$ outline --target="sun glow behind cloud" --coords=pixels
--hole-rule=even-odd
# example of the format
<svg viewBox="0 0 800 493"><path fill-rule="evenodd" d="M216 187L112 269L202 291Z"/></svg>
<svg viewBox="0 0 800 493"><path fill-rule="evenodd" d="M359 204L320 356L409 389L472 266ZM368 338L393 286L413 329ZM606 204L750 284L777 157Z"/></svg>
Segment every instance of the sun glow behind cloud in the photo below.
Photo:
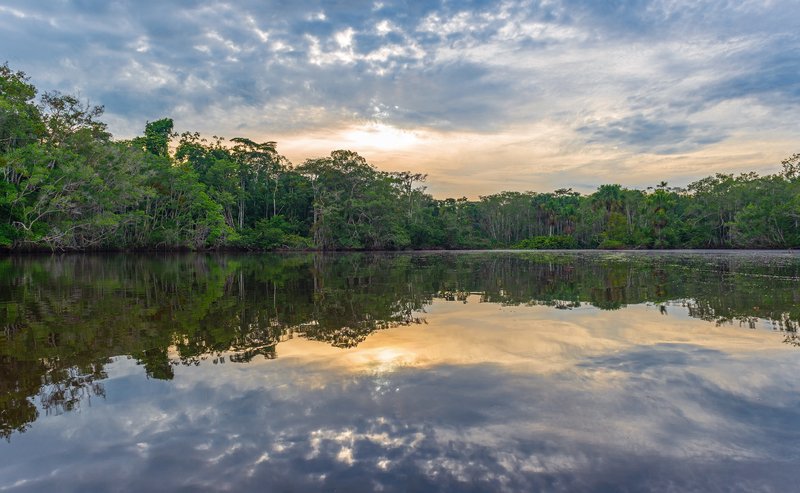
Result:
<svg viewBox="0 0 800 493"><path fill-rule="evenodd" d="M407 150L418 144L420 140L415 132L404 130L381 123L373 123L346 130L342 133L342 142L351 148L356 149L384 151Z"/></svg>

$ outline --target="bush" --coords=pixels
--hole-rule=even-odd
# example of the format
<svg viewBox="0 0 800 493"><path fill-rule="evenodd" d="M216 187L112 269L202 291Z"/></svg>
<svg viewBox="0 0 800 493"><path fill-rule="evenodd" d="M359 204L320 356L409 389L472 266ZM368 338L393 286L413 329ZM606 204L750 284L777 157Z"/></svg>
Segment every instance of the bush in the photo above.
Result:
<svg viewBox="0 0 800 493"><path fill-rule="evenodd" d="M554 236L537 236L525 239L517 243L513 248L518 249L573 249L577 248L577 241L572 236L564 235L556 235Z"/></svg>
<svg viewBox="0 0 800 493"><path fill-rule="evenodd" d="M303 249L312 247L310 240L295 233L294 228L291 224L287 222L283 216L278 215L268 219L260 219L253 228L249 228L242 231L239 239L235 242L237 246L250 249L265 250L270 250L283 248L296 249Z"/></svg>
<svg viewBox="0 0 800 493"><path fill-rule="evenodd" d="M597 248L599 249L614 250L625 249L626 245L622 242L617 240L606 239L599 244Z"/></svg>

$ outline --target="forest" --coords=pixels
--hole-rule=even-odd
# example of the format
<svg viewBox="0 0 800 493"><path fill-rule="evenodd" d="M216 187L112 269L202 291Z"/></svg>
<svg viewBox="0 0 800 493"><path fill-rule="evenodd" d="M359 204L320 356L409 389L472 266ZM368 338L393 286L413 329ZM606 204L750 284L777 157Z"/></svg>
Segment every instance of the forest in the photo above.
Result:
<svg viewBox="0 0 800 493"><path fill-rule="evenodd" d="M0 69L0 248L5 251L162 250L242 249L247 250L372 250L512 248L533 249L795 248L800 246L800 153L783 160L781 171L771 175L743 174L716 174L682 187L670 187L666 181L642 191L608 183L587 196L566 188L548 192L503 192L470 200L463 198L436 199L425 191L425 174L380 171L355 152L344 149L294 165L279 153L276 142L258 142L245 138L204 138L197 133L176 134L170 117L145 123L142 135L129 140L114 139L101 119L104 109L59 92L39 92L26 75L3 64Z"/></svg>

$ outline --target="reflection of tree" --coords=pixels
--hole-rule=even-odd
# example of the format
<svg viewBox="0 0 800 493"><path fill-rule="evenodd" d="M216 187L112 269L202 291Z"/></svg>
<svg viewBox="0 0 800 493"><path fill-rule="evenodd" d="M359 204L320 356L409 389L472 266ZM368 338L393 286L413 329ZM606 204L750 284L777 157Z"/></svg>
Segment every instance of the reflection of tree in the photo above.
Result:
<svg viewBox="0 0 800 493"><path fill-rule="evenodd" d="M386 262L385 257L360 255L228 257L189 255L159 258L70 256L42 258L13 258L0 261L4 282L0 288L5 304L0 313L0 357L2 361L0 415L3 437L25 429L40 413L32 401L38 394L41 410L58 413L77 408L82 401L104 393L99 381L104 378L103 367L113 355L131 355L152 379L174 379L176 365L194 365L207 358L215 362L245 363L257 357L274 358L278 342L299 335L341 347L355 346L376 330L420 321L414 314L431 301L407 279L412 270L406 262Z"/></svg>
<svg viewBox="0 0 800 493"><path fill-rule="evenodd" d="M781 318L772 320L773 329L784 333L784 343L794 346L800 347L800 338L798 331L800 325L796 319L792 319L789 313L783 313Z"/></svg>
<svg viewBox="0 0 800 493"><path fill-rule="evenodd" d="M532 304L568 308L587 303L602 309L618 309L630 304L658 303L679 299L691 316L717 323L737 323L748 327L758 320L771 320L776 330L791 332L800 318L800 287L796 281L800 274L800 262L771 265L757 259L718 257L653 255L625 256L618 254L484 254L452 256L442 256L444 266L437 297L446 300L464 300L466 295L459 297L454 293L481 293L481 300L509 305Z"/></svg>
<svg viewBox="0 0 800 493"><path fill-rule="evenodd" d="M796 330L794 331L787 331L785 334L784 343L797 347L800 347L800 339Z"/></svg>
<svg viewBox="0 0 800 493"><path fill-rule="evenodd" d="M430 295L423 294L413 283L414 270L410 264L410 258L405 256L388 257L377 255L325 255L316 257L312 271L314 291L312 295L313 311L307 322L298 325L298 330L309 339L323 341L338 347L352 347L360 343L372 332L394 326L420 323L420 319L414 314L430 302Z"/></svg>
<svg viewBox="0 0 800 493"><path fill-rule="evenodd" d="M7 438L15 431L25 431L40 413L32 401L37 396L41 408L47 414L61 414L79 407L83 401L95 396L105 397L105 390L99 381L107 377L101 364L92 365L88 368L73 366L64 367L61 361L44 359L39 361L19 360L3 354L0 358L0 417L0 436Z"/></svg>
<svg viewBox="0 0 800 493"><path fill-rule="evenodd" d="M104 367L112 356L129 355L142 365L149 378L174 379L176 365L194 365L204 361L245 363L257 358L276 358L280 341L302 336L338 347L354 347L378 329L423 322L419 315L434 298L466 304L475 295L483 302L511 305L543 305L566 310L589 304L602 309L618 309L636 303L682 304L693 317L718 323L739 323L748 328L759 320L771 320L776 331L782 331L788 344L800 345L796 330L800 317L800 289L795 280L800 274L798 263L767 264L732 258L649 256L626 257L619 254L459 254L387 255L373 254L323 254L238 256L172 255L161 257L113 256L69 256L9 258L0 261L0 328L0 434L6 437L29 426L42 411L66 412L93 396L103 396ZM40 409L33 404L37 395Z"/></svg>
<svg viewBox="0 0 800 493"><path fill-rule="evenodd" d="M168 347L160 347L139 351L132 354L139 363L144 366L148 378L164 380L172 380L174 377L174 371L167 352Z"/></svg>
<svg viewBox="0 0 800 493"><path fill-rule="evenodd" d="M42 364L37 361L20 361L3 354L0 358L0 436L7 439L15 432L22 432L29 428L31 423L37 419L39 414L34 404L30 401L30 397L37 394L41 385L41 381L37 376L42 370Z"/></svg>
<svg viewBox="0 0 800 493"><path fill-rule="evenodd" d="M39 392L40 402L47 414L60 414L78 408L84 400L90 400L92 396L105 397L105 390L102 384L98 380L108 377L100 367L93 368L91 373L82 373L75 366L54 374L49 374L47 380L42 386Z"/></svg>

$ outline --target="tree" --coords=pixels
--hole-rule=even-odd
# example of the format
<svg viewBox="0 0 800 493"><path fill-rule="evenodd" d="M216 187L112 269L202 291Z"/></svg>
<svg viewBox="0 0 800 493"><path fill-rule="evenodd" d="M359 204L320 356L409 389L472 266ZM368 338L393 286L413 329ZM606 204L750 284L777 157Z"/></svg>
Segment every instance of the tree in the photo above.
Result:
<svg viewBox="0 0 800 493"><path fill-rule="evenodd" d="M46 131L41 112L34 100L37 93L36 87L29 83L29 79L24 72L11 70L7 63L0 66L0 153L6 153L16 149L39 141Z"/></svg>
<svg viewBox="0 0 800 493"><path fill-rule="evenodd" d="M101 106L94 106L86 102L82 102L75 96L62 94L56 91L43 94L41 101L43 109L43 118L46 128L46 140L48 144L55 146L80 145L80 140L87 141L108 141L112 135L106 131L107 125L97 119L102 116L105 109Z"/></svg>
<svg viewBox="0 0 800 493"><path fill-rule="evenodd" d="M157 156L164 157L169 157L169 143L174 136L173 131L174 123L170 117L146 123L143 142L144 149L148 152Z"/></svg>
<svg viewBox="0 0 800 493"><path fill-rule="evenodd" d="M793 181L800 179L800 153L795 153L790 157L782 161L782 165L783 171L782 175L788 180Z"/></svg>
<svg viewBox="0 0 800 493"><path fill-rule="evenodd" d="M353 151L339 150L331 152L330 157L308 160L296 170L310 181L313 194L313 213L312 232L315 246L324 249L357 249L402 248L408 246L411 240L405 227L406 204L401 195L402 183L392 174L377 171L362 157Z"/></svg>
<svg viewBox="0 0 800 493"><path fill-rule="evenodd" d="M264 211L263 217L268 218L270 201L266 200L267 194L271 192L273 216L277 213L277 188L281 163L276 148L276 142L257 143L247 138L235 138L230 140L235 143L231 153L233 159L237 166L238 188L237 194L238 210L238 228L242 229L245 223L246 205L248 201L254 203L256 208ZM264 206L259 206L258 201L263 202ZM269 187L272 181L273 186Z"/></svg>

